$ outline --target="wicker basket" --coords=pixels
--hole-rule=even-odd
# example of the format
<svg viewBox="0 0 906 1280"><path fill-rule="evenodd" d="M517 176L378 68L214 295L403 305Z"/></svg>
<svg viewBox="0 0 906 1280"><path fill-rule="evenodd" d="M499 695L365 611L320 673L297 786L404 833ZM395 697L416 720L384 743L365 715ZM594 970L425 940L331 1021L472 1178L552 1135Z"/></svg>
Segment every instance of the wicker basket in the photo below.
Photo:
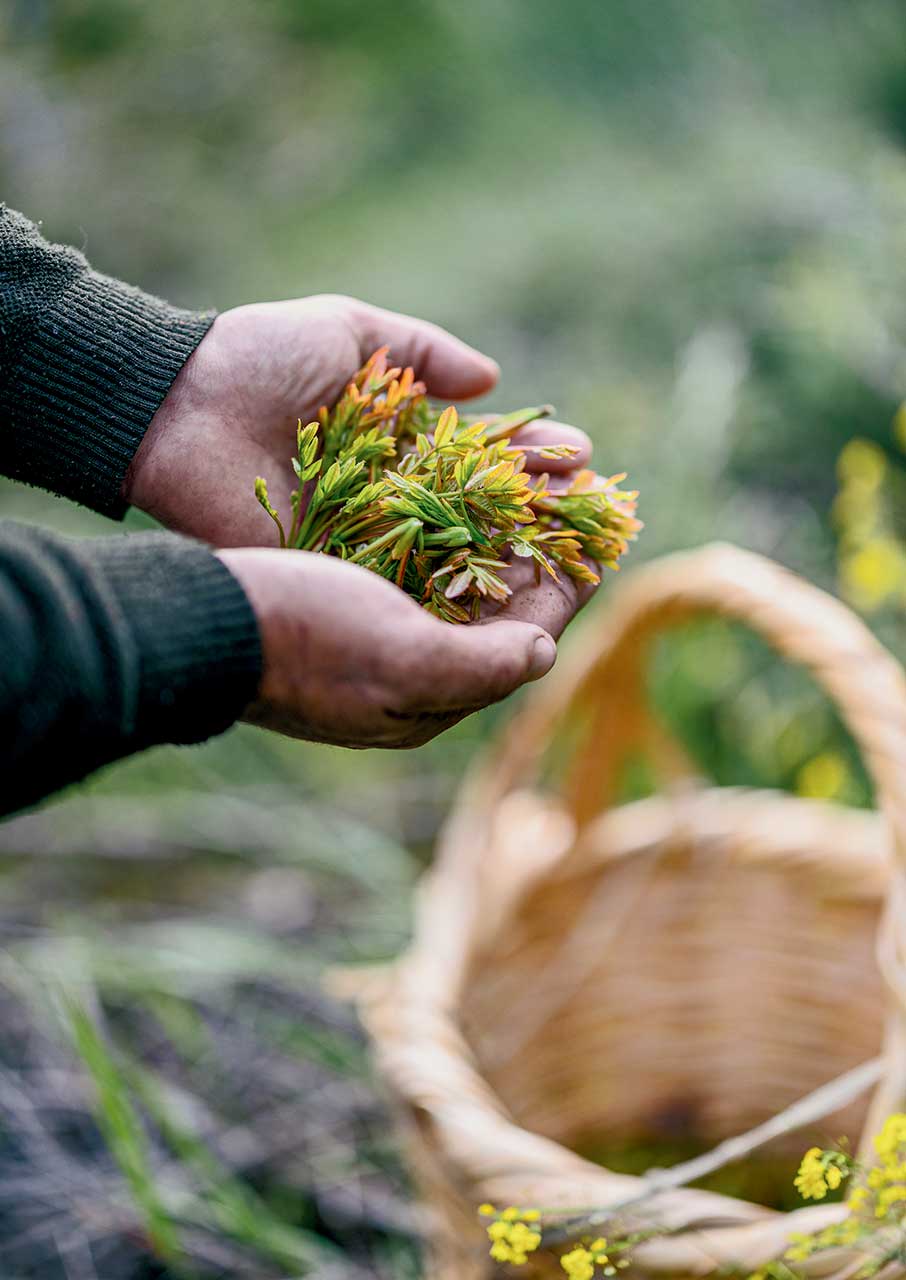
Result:
<svg viewBox="0 0 906 1280"><path fill-rule="evenodd" d="M374 980L363 1001L381 1069L407 1115L413 1160L432 1222L429 1275L445 1280L475 1280L495 1274L476 1207L480 1202L547 1206L625 1204L651 1185L580 1158L576 1148L685 1131L714 1144L762 1123L820 1085L883 1053L876 1092L827 1109L821 1133L872 1134L889 1111L903 1108L906 1073L903 861L906 856L906 683L899 665L844 606L760 556L718 545L662 560L631 575L553 678L540 685L465 787L420 895L413 947L390 972ZM666 629L702 613L747 623L783 656L806 667L835 703L855 738L875 786L878 814L773 793L697 786L643 704L646 643ZM636 1222L655 1221L673 1233L636 1247L635 1274L684 1276L750 1270L782 1254L791 1232L813 1230L842 1218L843 1206L822 1204L785 1214L720 1194L683 1187L650 1197ZM671 784L656 797L608 810L607 800L627 748L645 745ZM541 762L554 741L572 743L562 783L553 795L538 784ZM563 1276L554 1251L536 1254L520 1276ZM856 1256L839 1253L803 1264L806 1271L836 1271ZM811 1133L786 1136L798 1151Z"/></svg>

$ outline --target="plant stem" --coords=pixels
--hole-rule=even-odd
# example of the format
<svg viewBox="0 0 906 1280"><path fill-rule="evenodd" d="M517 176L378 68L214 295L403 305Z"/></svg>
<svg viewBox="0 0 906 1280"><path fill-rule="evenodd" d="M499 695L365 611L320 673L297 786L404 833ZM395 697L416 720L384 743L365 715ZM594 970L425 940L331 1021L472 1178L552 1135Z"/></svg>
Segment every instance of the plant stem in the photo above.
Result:
<svg viewBox="0 0 906 1280"><path fill-rule="evenodd" d="M517 430L535 420L550 416L554 411L554 407L550 405L542 405L514 411L494 418L485 431L485 440L487 444L496 443L511 436Z"/></svg>

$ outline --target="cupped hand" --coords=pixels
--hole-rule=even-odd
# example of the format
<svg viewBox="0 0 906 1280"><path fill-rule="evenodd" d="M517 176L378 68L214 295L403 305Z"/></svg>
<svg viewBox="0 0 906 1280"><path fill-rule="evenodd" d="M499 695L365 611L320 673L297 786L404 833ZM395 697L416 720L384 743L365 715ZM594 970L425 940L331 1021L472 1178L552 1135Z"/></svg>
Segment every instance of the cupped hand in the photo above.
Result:
<svg viewBox="0 0 906 1280"><path fill-rule="evenodd" d="M393 363L412 366L434 398L461 401L485 393L495 385L499 371L495 362L435 325L342 296L322 295L296 300L243 306L220 314L178 376L147 430L124 484L124 498L168 526L221 548L273 546L274 527L253 496L255 476L266 476L274 507L286 511L296 482L290 466L297 421L313 419L322 404L333 404L354 372L379 346L388 345ZM516 560L507 572L514 594L504 609L507 619L535 622L557 638L589 593L567 579L538 581L532 565ZM587 466L592 452L587 435L573 427L545 420L525 426L514 438L527 445L569 444L577 451L568 459L545 461L528 452L527 470L556 472L564 483L573 469Z"/></svg>
<svg viewBox="0 0 906 1280"><path fill-rule="evenodd" d="M468 626L447 624L434 618L396 587L369 571L336 558L304 552L244 548L223 550L218 554L244 588L257 616L265 660L258 698L246 711L246 720L294 737L352 747L406 748L419 746L468 714L508 695L521 685L544 675L556 659L556 646L544 628L509 618Z"/></svg>

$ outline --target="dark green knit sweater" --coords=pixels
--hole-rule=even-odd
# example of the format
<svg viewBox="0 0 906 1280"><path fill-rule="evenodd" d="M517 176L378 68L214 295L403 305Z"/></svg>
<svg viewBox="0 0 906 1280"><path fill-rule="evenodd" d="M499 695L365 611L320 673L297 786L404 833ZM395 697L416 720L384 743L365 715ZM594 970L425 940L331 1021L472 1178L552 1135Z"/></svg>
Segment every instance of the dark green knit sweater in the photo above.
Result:
<svg viewBox="0 0 906 1280"><path fill-rule="evenodd" d="M18 809L106 763L153 744L198 742L230 726L255 694L261 667L260 642L253 611L239 583L207 548L172 535L159 534L74 541L10 521L0 526L0 814ZM212 315L188 313L93 271L76 250L48 244L29 220L0 204L0 473L57 492L113 517L123 516L122 482L148 424L179 371L209 327Z"/></svg>

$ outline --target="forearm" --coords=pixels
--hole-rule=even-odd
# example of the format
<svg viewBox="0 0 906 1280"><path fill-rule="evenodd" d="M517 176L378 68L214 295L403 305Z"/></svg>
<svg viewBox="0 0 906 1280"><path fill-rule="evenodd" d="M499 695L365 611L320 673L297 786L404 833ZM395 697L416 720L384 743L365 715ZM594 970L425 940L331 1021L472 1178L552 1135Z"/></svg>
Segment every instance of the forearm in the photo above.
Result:
<svg viewBox="0 0 906 1280"><path fill-rule="evenodd" d="M180 370L209 328L213 314L185 312L127 285L93 271L83 256L73 249L48 243L27 218L0 204L0 474L46 488L113 517L121 517L126 507L121 495L125 475L147 427Z"/></svg>
<svg viewBox="0 0 906 1280"><path fill-rule="evenodd" d="M261 673L260 641L255 617L245 592L223 563L204 547L167 535L73 541L9 522L0 522L0 735L0 814L14 811L116 759L155 744L198 742L229 727L255 696Z"/></svg>

